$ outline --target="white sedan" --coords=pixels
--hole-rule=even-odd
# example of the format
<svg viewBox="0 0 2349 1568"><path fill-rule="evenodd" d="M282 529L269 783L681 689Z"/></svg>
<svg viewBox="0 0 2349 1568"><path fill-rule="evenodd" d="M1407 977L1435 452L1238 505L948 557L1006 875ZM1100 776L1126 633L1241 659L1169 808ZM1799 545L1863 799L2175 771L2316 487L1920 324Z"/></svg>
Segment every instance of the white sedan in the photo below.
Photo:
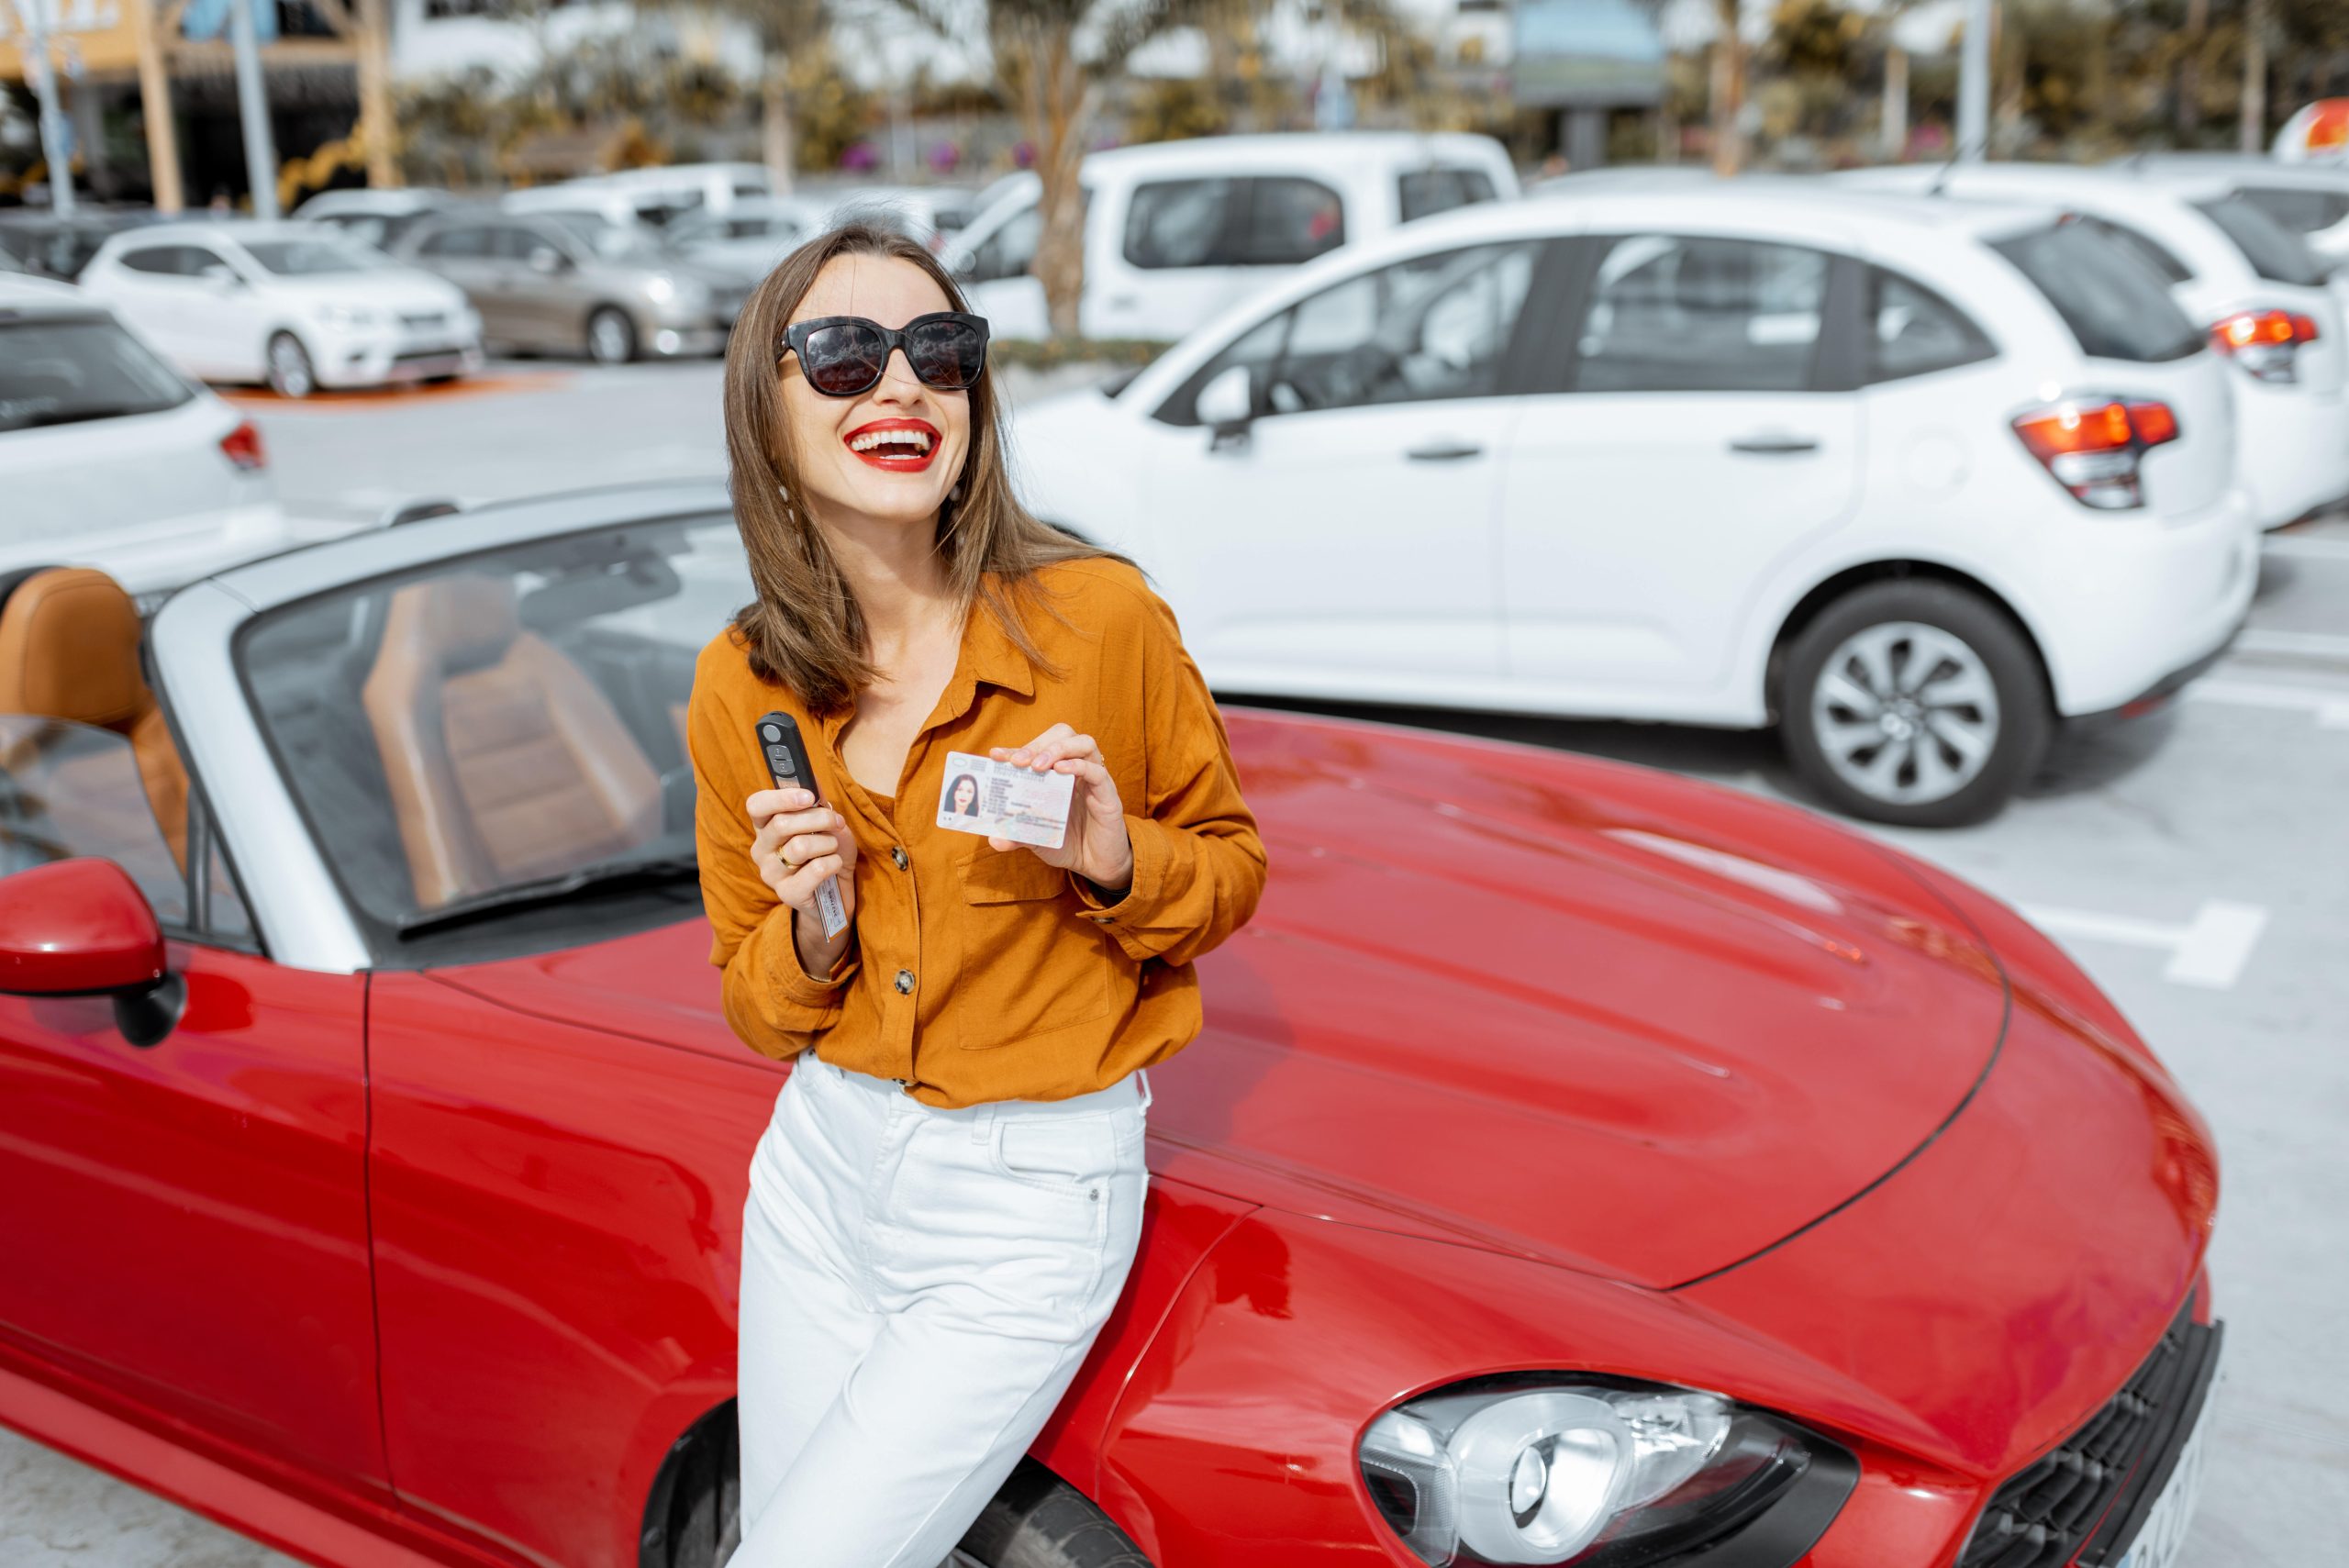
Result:
<svg viewBox="0 0 2349 1568"><path fill-rule="evenodd" d="M477 372L484 361L480 317L456 286L317 224L233 221L161 223L124 231L104 242L79 279L83 289L111 306L188 373L214 383L264 383L283 396L301 398L319 388L353 388L456 377Z"/></svg>
<svg viewBox="0 0 2349 1568"><path fill-rule="evenodd" d="M250 421L168 365L103 307L69 285L0 276L0 577L42 565L97 565L142 599L313 537L282 515L260 434Z"/></svg>
<svg viewBox="0 0 2349 1568"><path fill-rule="evenodd" d="M2029 774L2055 720L2150 706L2226 646L2254 591L2258 543L2235 472L2231 373L2153 271L2118 242L2047 207L1929 201L1755 181L1747 188L1539 196L1442 214L1327 257L1202 328L1121 385L1025 404L1012 415L1014 479L1039 517L1130 555L1158 581L1208 680L1224 691L1780 728L1797 770L1842 809L1888 821L1939 825L1982 817Z"/></svg>

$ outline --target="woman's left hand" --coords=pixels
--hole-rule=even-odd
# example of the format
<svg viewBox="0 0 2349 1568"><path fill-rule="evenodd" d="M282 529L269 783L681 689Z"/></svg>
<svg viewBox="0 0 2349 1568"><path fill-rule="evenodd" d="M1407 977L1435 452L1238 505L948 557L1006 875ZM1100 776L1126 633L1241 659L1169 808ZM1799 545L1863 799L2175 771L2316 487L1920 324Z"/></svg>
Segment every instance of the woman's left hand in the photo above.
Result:
<svg viewBox="0 0 2349 1568"><path fill-rule="evenodd" d="M1069 826L1059 849L1047 849L991 836L987 842L997 851L1026 848L1050 864L1074 872L1113 897L1123 895L1132 880L1133 854L1121 799L1095 740L1058 722L1023 748L991 748L991 759L1040 772L1052 771L1075 776Z"/></svg>

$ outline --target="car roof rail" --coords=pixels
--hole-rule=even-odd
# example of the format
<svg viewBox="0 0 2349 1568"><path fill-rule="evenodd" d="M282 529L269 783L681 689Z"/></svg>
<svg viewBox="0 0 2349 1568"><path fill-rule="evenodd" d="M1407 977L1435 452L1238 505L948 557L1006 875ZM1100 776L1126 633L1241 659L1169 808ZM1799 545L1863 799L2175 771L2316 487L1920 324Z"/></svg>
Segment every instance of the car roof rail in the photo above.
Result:
<svg viewBox="0 0 2349 1568"><path fill-rule="evenodd" d="M388 528L458 513L463 508L454 498L440 496L414 498L387 506L380 517L379 527Z"/></svg>

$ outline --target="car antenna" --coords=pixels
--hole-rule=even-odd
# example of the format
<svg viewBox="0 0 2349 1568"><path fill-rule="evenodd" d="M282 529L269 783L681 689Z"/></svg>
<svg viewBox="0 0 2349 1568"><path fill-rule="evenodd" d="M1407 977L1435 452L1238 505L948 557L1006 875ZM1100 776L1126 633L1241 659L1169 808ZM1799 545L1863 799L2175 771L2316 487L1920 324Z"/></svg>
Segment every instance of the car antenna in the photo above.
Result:
<svg viewBox="0 0 2349 1568"><path fill-rule="evenodd" d="M1943 196L1947 181L1956 166L1965 157L1967 144L1961 139L1955 144L1951 154L1936 173L1927 190L1927 195ZM1987 133L1986 128L1980 139L1987 148Z"/></svg>

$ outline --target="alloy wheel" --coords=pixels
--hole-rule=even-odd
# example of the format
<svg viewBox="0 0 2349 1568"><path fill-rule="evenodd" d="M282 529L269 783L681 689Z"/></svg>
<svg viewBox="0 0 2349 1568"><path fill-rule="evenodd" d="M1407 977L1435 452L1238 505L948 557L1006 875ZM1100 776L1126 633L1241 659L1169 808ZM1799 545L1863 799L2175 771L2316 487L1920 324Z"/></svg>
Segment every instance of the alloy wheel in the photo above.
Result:
<svg viewBox="0 0 2349 1568"><path fill-rule="evenodd" d="M306 398L315 389L315 376L309 359L298 341L287 334L282 333L272 339L268 348L268 374L271 386L279 395L290 398Z"/></svg>
<svg viewBox="0 0 2349 1568"><path fill-rule="evenodd" d="M598 311L589 323L589 345L592 357L599 363L613 364L626 362L633 353L633 333L627 320L615 310Z"/></svg>
<svg viewBox="0 0 2349 1568"><path fill-rule="evenodd" d="M1840 643L1824 662L1810 695L1810 715L1820 755L1838 777L1854 789L1879 801L1920 805L1947 798L1971 784L1989 761L1998 740L2000 715L1996 684L1983 658L1964 640L1938 627L1914 621L1891 621L1864 628Z"/></svg>

